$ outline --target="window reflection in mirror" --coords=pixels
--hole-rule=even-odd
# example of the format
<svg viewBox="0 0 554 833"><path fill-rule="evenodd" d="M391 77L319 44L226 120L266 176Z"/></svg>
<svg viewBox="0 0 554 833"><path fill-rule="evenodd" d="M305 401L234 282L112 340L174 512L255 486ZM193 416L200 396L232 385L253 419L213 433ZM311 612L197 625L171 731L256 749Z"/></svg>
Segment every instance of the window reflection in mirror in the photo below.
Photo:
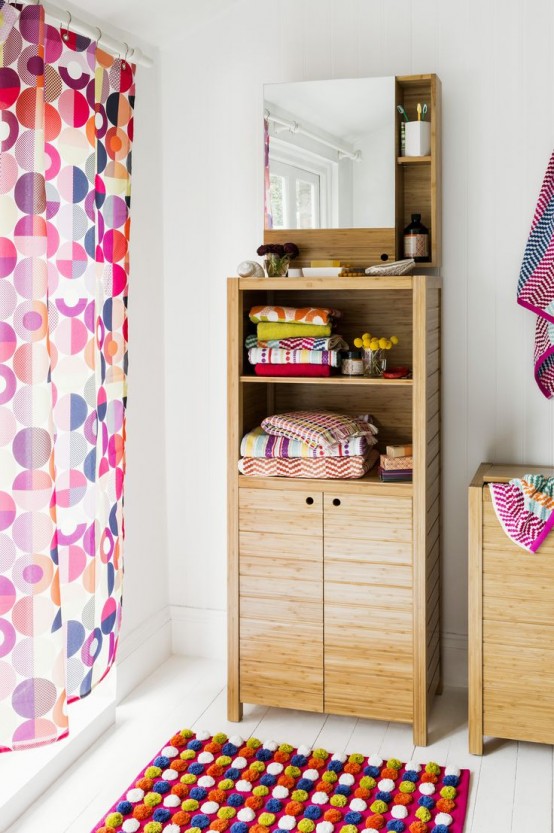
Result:
<svg viewBox="0 0 554 833"><path fill-rule="evenodd" d="M395 223L395 78L386 77L272 84L264 85L264 121L266 146L265 197L265 229L361 228L393 228Z"/></svg>

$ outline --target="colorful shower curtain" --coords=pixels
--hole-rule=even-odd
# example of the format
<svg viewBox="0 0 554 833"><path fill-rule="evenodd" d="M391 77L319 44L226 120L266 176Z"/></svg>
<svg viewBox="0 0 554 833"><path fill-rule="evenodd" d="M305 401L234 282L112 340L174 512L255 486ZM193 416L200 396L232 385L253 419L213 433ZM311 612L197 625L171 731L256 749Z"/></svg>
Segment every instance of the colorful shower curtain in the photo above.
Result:
<svg viewBox="0 0 554 833"><path fill-rule="evenodd" d="M11 5L0 2L0 751L33 747L61 739L68 731L66 703L86 696L108 671L115 659L121 611L127 333L127 297L131 148L133 130L134 66L99 49L95 42L47 23L41 5Z"/></svg>

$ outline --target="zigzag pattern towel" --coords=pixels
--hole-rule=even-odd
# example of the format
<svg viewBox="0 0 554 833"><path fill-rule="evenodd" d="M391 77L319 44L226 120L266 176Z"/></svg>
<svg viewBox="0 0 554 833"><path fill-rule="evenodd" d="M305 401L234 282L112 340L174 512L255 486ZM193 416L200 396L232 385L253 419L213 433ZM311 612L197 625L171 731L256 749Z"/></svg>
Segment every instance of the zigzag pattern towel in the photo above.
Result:
<svg viewBox="0 0 554 833"><path fill-rule="evenodd" d="M537 316L534 355L534 375L540 389L547 398L554 396L554 152L551 157L543 182L525 251L518 284L517 296L518 304L534 312Z"/></svg>
<svg viewBox="0 0 554 833"><path fill-rule="evenodd" d="M505 532L516 545L531 552L536 552L554 526L554 478L548 478L543 475L526 474L522 479L514 479L507 483L489 483L494 509Z"/></svg>

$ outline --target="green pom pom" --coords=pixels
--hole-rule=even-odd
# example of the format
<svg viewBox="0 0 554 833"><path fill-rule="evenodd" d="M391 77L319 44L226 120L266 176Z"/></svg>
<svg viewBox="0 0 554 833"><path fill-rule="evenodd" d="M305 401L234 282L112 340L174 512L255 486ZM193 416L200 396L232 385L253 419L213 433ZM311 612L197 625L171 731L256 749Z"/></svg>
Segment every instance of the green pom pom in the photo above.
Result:
<svg viewBox="0 0 554 833"><path fill-rule="evenodd" d="M285 768L285 775L289 776L293 778L299 778L301 774L301 769L295 766L290 765Z"/></svg>
<svg viewBox="0 0 554 833"><path fill-rule="evenodd" d="M258 749L262 744L262 742L258 739L254 737L252 737L247 740L246 746L253 749Z"/></svg>
<svg viewBox="0 0 554 833"><path fill-rule="evenodd" d="M250 767L249 767L252 771L263 772L265 771L265 764L261 761L253 761L250 765Z"/></svg>
<svg viewBox="0 0 554 833"><path fill-rule="evenodd" d="M230 757L226 755L222 755L217 758L215 762L218 766L226 767L230 765L232 761L231 757Z"/></svg>
<svg viewBox="0 0 554 833"><path fill-rule="evenodd" d="M428 822L431 818L431 813L428 808L424 807L419 807L415 814L417 818L423 822Z"/></svg>
<svg viewBox="0 0 554 833"><path fill-rule="evenodd" d="M220 781L218 785L219 789L226 791L233 789L234 785L234 781L231 779L227 778Z"/></svg>
<svg viewBox="0 0 554 833"><path fill-rule="evenodd" d="M414 783L410 781L402 781L399 786L399 790L404 793L410 793L414 792L416 787L415 783Z"/></svg>
<svg viewBox="0 0 554 833"><path fill-rule="evenodd" d="M275 821L275 816L273 813L263 812L258 818L258 823L263 826L268 827L272 825Z"/></svg>
<svg viewBox="0 0 554 833"><path fill-rule="evenodd" d="M213 740L214 742L219 744L223 744L228 740L228 736L224 733L218 733L213 736Z"/></svg>
<svg viewBox="0 0 554 833"><path fill-rule="evenodd" d="M293 792L291 797L293 801L301 802L305 802L308 798L308 793L304 790L298 789Z"/></svg>
<svg viewBox="0 0 554 833"><path fill-rule="evenodd" d="M233 807L228 806L222 807L217 811L218 818L223 819L229 819L233 818L236 814L236 809Z"/></svg>
<svg viewBox="0 0 554 833"><path fill-rule="evenodd" d="M360 781L360 787L364 789L372 789L376 786L376 782L374 778L370 776L363 776Z"/></svg>
<svg viewBox="0 0 554 833"><path fill-rule="evenodd" d="M341 794L336 794L330 797L330 804L335 807L344 807L347 802L347 797Z"/></svg>
<svg viewBox="0 0 554 833"><path fill-rule="evenodd" d="M344 825L340 830L340 833L358 833L358 829L356 825L350 824L346 824L348 825ZM355 763L359 763L357 762L352 762Z"/></svg>
<svg viewBox="0 0 554 833"><path fill-rule="evenodd" d="M162 773L162 768L155 766L150 766L145 770L144 777L151 779L159 777Z"/></svg>
<svg viewBox="0 0 554 833"><path fill-rule="evenodd" d="M150 821L145 825L144 829L144 833L161 833L162 829L162 823L155 821Z"/></svg>
<svg viewBox="0 0 554 833"><path fill-rule="evenodd" d="M441 797L447 799L452 800L457 796L457 791L455 787L451 786L444 786L440 791Z"/></svg>
<svg viewBox="0 0 554 833"><path fill-rule="evenodd" d="M433 762L429 762L426 766L425 769L427 773L435 775L439 775L440 773L440 767L437 763Z"/></svg>
<svg viewBox="0 0 554 833"><path fill-rule="evenodd" d="M252 791L255 796L258 796L263 797L269 794L269 789L267 786L263 785L259 785L255 787L254 787Z"/></svg>
<svg viewBox="0 0 554 833"><path fill-rule="evenodd" d="M185 739L189 739L194 736L194 732L192 730L188 729L182 729L179 734Z"/></svg>
<svg viewBox="0 0 554 833"><path fill-rule="evenodd" d="M358 753L354 753L350 755L348 759L350 763L361 764L364 762L364 756ZM345 826L349 828L349 825ZM342 828L343 831L346 828Z"/></svg>
<svg viewBox="0 0 554 833"><path fill-rule="evenodd" d="M304 818L298 824L298 830L302 833L311 833L315 829L315 825L314 821L310 819Z"/></svg>
<svg viewBox="0 0 554 833"><path fill-rule="evenodd" d="M371 804L370 809L373 813L383 814L388 811L388 806L385 802L380 800L376 800Z"/></svg>
<svg viewBox="0 0 554 833"><path fill-rule="evenodd" d="M202 832L201 828L195 827L190 827L192 828L188 828L187 833L202 833Z"/></svg>
<svg viewBox="0 0 554 833"><path fill-rule="evenodd" d="M392 769L399 770L402 768L402 762L396 758L392 758L387 761L387 767Z"/></svg>
<svg viewBox="0 0 554 833"><path fill-rule="evenodd" d="M154 807L161 803L163 797L159 793L153 792L149 792L144 796L143 803L149 807Z"/></svg>
<svg viewBox="0 0 554 833"><path fill-rule="evenodd" d="M192 750L186 749L188 750L184 750L180 755L180 758L185 761L194 759L195 757L195 752Z"/></svg>
<svg viewBox="0 0 554 833"><path fill-rule="evenodd" d="M288 754L292 753L294 751L294 747L289 744L284 743L279 746L279 751Z"/></svg>
<svg viewBox="0 0 554 833"><path fill-rule="evenodd" d="M322 776L322 780L328 783L335 783L338 779L336 772L330 771L325 771Z"/></svg>
<svg viewBox="0 0 554 833"><path fill-rule="evenodd" d="M193 812L197 810L199 806L199 802L195 799L185 799L182 803L181 807L183 811L188 812Z"/></svg>
<svg viewBox="0 0 554 833"><path fill-rule="evenodd" d="M118 812L114 812L107 816L105 820L105 826L112 828L117 828L122 824L124 819L122 814Z"/></svg>
<svg viewBox="0 0 554 833"><path fill-rule="evenodd" d="M330 753L326 750L322 748L317 748L319 749L315 749L312 753L312 757L319 759L326 761L329 756Z"/></svg>
<svg viewBox="0 0 554 833"><path fill-rule="evenodd" d="M191 784L195 783L197 781L197 777L194 775L189 773L185 773L180 779L181 783L188 785Z"/></svg>

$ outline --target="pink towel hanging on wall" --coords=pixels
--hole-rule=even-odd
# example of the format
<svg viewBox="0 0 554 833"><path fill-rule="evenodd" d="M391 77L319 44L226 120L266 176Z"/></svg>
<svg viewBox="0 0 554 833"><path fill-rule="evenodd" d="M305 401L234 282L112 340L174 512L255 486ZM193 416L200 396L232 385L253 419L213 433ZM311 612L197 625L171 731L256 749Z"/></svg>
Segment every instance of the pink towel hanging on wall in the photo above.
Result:
<svg viewBox="0 0 554 833"><path fill-rule="evenodd" d="M518 284L517 297L518 303L534 312L537 316L534 355L534 375L540 389L547 399L554 396L554 152L547 167L525 251Z"/></svg>

